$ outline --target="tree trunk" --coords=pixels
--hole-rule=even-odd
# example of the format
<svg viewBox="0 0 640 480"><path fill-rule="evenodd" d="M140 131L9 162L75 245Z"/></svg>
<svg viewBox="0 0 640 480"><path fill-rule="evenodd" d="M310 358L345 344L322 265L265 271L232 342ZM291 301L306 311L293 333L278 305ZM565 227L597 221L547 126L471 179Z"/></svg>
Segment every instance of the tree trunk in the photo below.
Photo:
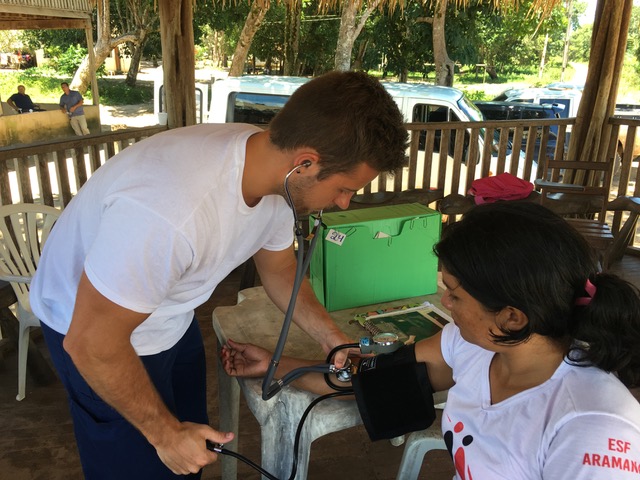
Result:
<svg viewBox="0 0 640 480"><path fill-rule="evenodd" d="M301 9L302 5L301 0L287 0L286 5L287 6L285 19L284 66L284 75L288 76L293 75L296 71L298 57Z"/></svg>
<svg viewBox="0 0 640 480"><path fill-rule="evenodd" d="M565 34L564 44L563 51L563 58L561 72L560 81L565 81L565 73L568 63L568 56L569 52L570 40L572 29L572 24L571 19L573 0L566 0L567 22L567 28Z"/></svg>
<svg viewBox="0 0 640 480"><path fill-rule="evenodd" d="M355 39L353 35L358 7L355 2L344 2L342 8L342 12L336 49L334 66L336 71L349 71L351 66L351 55Z"/></svg>
<svg viewBox="0 0 640 480"><path fill-rule="evenodd" d="M541 59L539 67L538 78L541 79L543 75L546 62L546 56L548 47L549 35L548 31L545 35L542 52L541 55Z"/></svg>
<svg viewBox="0 0 640 480"><path fill-rule="evenodd" d="M140 44L132 44L130 48L131 48L132 54L129 69L125 80L125 84L132 87L135 87L142 57L142 53L146 42L146 32L142 30L139 34Z"/></svg>
<svg viewBox="0 0 640 480"><path fill-rule="evenodd" d="M164 89L169 128L173 128L191 125L196 123L195 76L195 63L192 0L158 0L163 64Z"/></svg>
<svg viewBox="0 0 640 480"><path fill-rule="evenodd" d="M357 15L359 8L358 4L354 2L344 2L342 8L342 12L334 64L336 71L349 71L351 67L351 59L353 47L356 40L370 15L379 5L381 0L374 0L370 5L366 7L359 19Z"/></svg>
<svg viewBox="0 0 640 480"><path fill-rule="evenodd" d="M446 45L445 28L445 19L448 0L440 0L436 5L436 11L433 20L433 47L436 76L436 85L449 86L453 86L454 70L454 62L448 56Z"/></svg>
<svg viewBox="0 0 640 480"><path fill-rule="evenodd" d="M357 71L358 70L362 70L362 66L364 61L364 58L369 42L368 38L367 40L361 42L358 48L358 53L357 51L356 57L353 64L353 69Z"/></svg>
<svg viewBox="0 0 640 480"><path fill-rule="evenodd" d="M112 39L111 34L109 4L108 0L97 1L97 40L94 47L95 69L99 68L113 49L120 44L129 41L135 42L136 38L132 35L125 35ZM69 87L74 90L78 90L81 94L85 94L92 77L92 75L96 73L91 71L88 54L83 60L77 70Z"/></svg>
<svg viewBox="0 0 640 480"><path fill-rule="evenodd" d="M611 129L608 120L614 111L626 45L633 0L621 0L617 2L598 0L593 30L588 71L584 90L570 139L568 160L595 161L605 161Z"/></svg>
<svg viewBox="0 0 640 480"><path fill-rule="evenodd" d="M263 6L256 0L254 0L252 4L239 39L234 52L233 59L229 72L229 76L233 77L237 77L242 75L244 71L244 67L252 41L262 22L269 8L268 2Z"/></svg>

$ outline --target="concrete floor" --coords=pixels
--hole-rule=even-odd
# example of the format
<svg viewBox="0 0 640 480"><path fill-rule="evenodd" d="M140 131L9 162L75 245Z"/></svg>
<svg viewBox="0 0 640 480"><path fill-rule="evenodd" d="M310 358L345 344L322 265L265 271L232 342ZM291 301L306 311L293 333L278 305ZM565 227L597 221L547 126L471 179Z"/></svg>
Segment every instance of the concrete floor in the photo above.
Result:
<svg viewBox="0 0 640 480"><path fill-rule="evenodd" d="M28 375L27 382L27 396L21 403L15 400L17 379L15 351L8 350L0 358L0 423L2 430L0 441L0 480L66 480L83 479L64 390L57 379L46 385L39 384ZM404 447L394 447L387 441L371 442L362 426L322 437L313 444L308 479L313 480L343 478L377 480L394 480ZM204 337L208 355L209 412L212 426L218 425L218 419L215 338L211 324L211 313L216 306L235 304L240 278L239 272L235 272L222 283L209 301L196 312ZM259 426L246 406L241 403L240 418L240 442L238 451L258 464L260 460L260 439ZM427 455L423 464L420 477L430 480L450 480L454 474L447 451L434 451ZM618 267L619 273L640 286L640 259L630 259ZM239 464L239 480L258 480L261 476L243 464ZM204 469L203 480L221 480L219 465L214 464ZM48 353L39 329L33 329L32 338L46 358ZM632 392L640 399L640 388Z"/></svg>

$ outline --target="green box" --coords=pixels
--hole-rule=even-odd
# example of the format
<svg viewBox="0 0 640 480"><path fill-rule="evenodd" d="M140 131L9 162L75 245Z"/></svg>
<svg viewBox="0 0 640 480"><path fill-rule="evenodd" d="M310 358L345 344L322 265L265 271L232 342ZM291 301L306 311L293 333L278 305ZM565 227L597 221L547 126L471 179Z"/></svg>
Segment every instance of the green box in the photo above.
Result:
<svg viewBox="0 0 640 480"><path fill-rule="evenodd" d="M330 311L435 293L437 289L437 258L433 252L433 246L439 241L441 228L441 213L417 203L363 209L325 214L317 233L319 237L310 264L310 281L316 295L322 304ZM311 216L310 223L311 228L316 217Z"/></svg>

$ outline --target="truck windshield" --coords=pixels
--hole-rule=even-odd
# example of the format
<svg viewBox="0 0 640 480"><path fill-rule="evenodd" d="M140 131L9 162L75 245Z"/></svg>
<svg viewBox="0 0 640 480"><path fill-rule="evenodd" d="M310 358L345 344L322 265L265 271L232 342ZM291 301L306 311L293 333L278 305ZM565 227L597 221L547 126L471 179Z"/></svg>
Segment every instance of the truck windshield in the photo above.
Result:
<svg viewBox="0 0 640 480"><path fill-rule="evenodd" d="M230 96L233 110L227 114L227 122L246 123L260 125L267 125L271 120L285 104L289 97L288 95L280 95L257 93L233 92Z"/></svg>
<svg viewBox="0 0 640 480"><path fill-rule="evenodd" d="M458 100L458 105L461 110L467 115L470 121L480 121L484 120L483 115L476 105L471 102L464 96Z"/></svg>

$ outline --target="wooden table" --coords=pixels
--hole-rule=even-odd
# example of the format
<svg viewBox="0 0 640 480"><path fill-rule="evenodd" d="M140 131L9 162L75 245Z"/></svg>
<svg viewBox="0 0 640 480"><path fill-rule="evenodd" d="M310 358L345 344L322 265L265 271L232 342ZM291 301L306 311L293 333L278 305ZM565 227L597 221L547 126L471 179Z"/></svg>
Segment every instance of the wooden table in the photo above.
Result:
<svg viewBox="0 0 640 480"><path fill-rule="evenodd" d="M218 361L218 373L220 416L220 430L236 432L236 439L226 446L229 450L237 451L240 391L242 391L249 407L261 426L262 467L279 478L289 478L292 464L294 435L302 413L316 396L289 386L266 402L261 399L261 379L235 379L226 375ZM240 291L237 305L229 307L217 307L213 313L213 325L218 341L218 353L227 339L245 343L254 343L273 351L280 335L284 315L268 298L262 286ZM329 399L318 404L306 420L300 444L296 479L306 479L308 462L311 442L321 436L360 424L361 420L355 401ZM410 303L415 303L427 300L441 307L438 294L331 312L331 316L345 333L355 340L368 333L358 325L350 322L356 313ZM284 351L285 355L317 360L323 364L326 356L318 344L294 324L292 324ZM237 478L237 460L228 456L221 456L222 478L226 480Z"/></svg>

